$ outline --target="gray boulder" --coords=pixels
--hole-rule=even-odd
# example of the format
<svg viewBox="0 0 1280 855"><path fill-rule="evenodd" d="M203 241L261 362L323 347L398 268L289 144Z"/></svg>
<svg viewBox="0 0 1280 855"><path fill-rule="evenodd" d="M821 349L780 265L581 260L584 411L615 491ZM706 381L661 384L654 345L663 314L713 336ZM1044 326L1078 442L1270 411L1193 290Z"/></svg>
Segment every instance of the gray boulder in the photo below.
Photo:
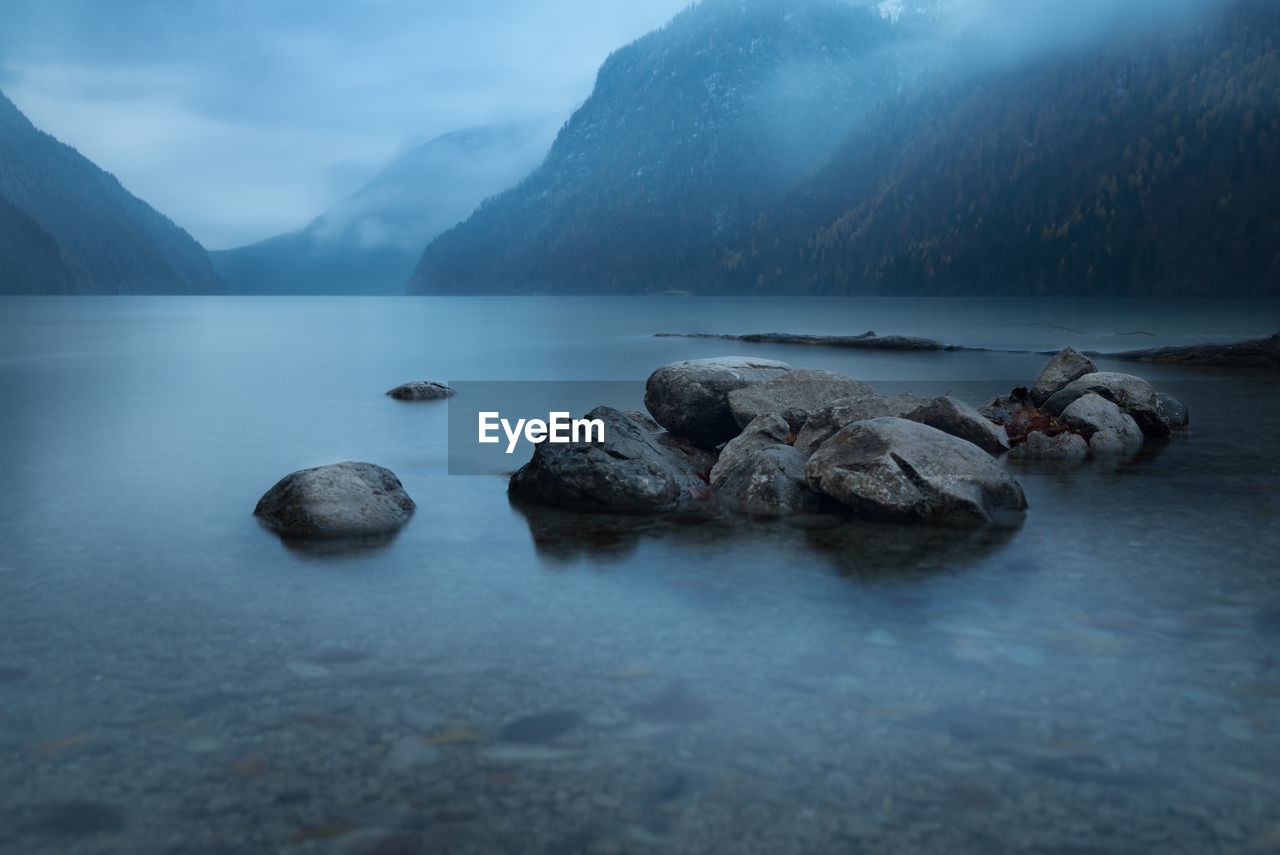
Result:
<svg viewBox="0 0 1280 855"><path fill-rule="evenodd" d="M791 370L789 365L778 361L743 357L721 357L678 362L661 367L648 377L644 401L645 406L656 422L672 433L705 448L712 448L736 436L741 430L729 405L728 394L734 390L770 381Z"/></svg>
<svg viewBox="0 0 1280 855"><path fill-rule="evenodd" d="M1144 435L1132 417L1122 412L1116 404L1094 393L1089 393L1076 400L1059 415L1060 421L1086 437L1093 452L1100 455L1131 454L1139 450L1143 443Z"/></svg>
<svg viewBox="0 0 1280 855"><path fill-rule="evenodd" d="M1009 450L1010 444L1006 431L979 413L969 405L950 396L942 396L929 399L902 417L933 427L951 435L971 442L990 454L997 455Z"/></svg>
<svg viewBox="0 0 1280 855"><path fill-rule="evenodd" d="M806 480L806 456L785 441L791 427L779 414L767 413L757 417L736 437L725 446L710 474L710 484L717 492L745 510L755 513L772 515L819 510L823 503L822 497L810 490Z"/></svg>
<svg viewBox="0 0 1280 855"><path fill-rule="evenodd" d="M736 423L743 429L761 414L776 413L786 420L791 433L798 433L813 413L841 398L873 396L875 392L868 384L849 377L822 370L800 369L793 370L765 383L734 390L728 394L728 401Z"/></svg>
<svg viewBox="0 0 1280 855"><path fill-rule="evenodd" d="M973 444L923 424L899 418L876 418L848 425L823 444L807 462L806 473L809 486L866 515L893 520L922 520L974 524L986 523L1006 513L1024 510L1027 502L1019 483L992 457Z"/></svg>
<svg viewBox="0 0 1280 855"><path fill-rule="evenodd" d="M415 507L413 500L406 494L400 481L390 470L370 463L349 461L297 471L283 478L264 494L255 507L254 514L266 525L285 537L340 537L379 534L395 530L408 520Z"/></svg>
<svg viewBox="0 0 1280 855"><path fill-rule="evenodd" d="M1050 436L1038 430L1027 435L1027 439L1010 450L1007 459L1011 461L1051 461L1076 462L1085 459L1089 452L1089 445L1083 437L1077 434L1066 432Z"/></svg>
<svg viewBox="0 0 1280 855"><path fill-rule="evenodd" d="M409 400L422 401L443 399L455 394L455 390L444 384L433 381L413 381L396 387L386 392L387 395L399 400Z"/></svg>
<svg viewBox="0 0 1280 855"><path fill-rule="evenodd" d="M1071 382L1050 397L1043 406L1045 410L1058 416L1072 403L1087 394L1094 393L1116 404L1121 411L1131 416L1146 436L1161 436L1170 433L1170 426L1159 410L1155 391L1147 381L1133 375L1111 372L1095 372L1083 376Z"/></svg>
<svg viewBox="0 0 1280 855"><path fill-rule="evenodd" d="M1097 368L1093 361L1073 348L1067 347L1055 354L1046 365L1031 387L1030 396L1032 403L1037 406L1041 406L1055 393L1071 382L1085 375L1097 372Z"/></svg>
<svg viewBox="0 0 1280 855"><path fill-rule="evenodd" d="M1168 394L1156 392L1157 401L1156 405L1158 414L1173 428L1179 428L1186 427L1189 423L1189 409L1180 399Z"/></svg>
<svg viewBox="0 0 1280 855"><path fill-rule="evenodd" d="M821 444L848 425L863 420L882 417L902 417L921 406L925 401L910 392L894 396L869 395L853 397L839 400L813 413L797 436L795 446L807 457L819 448Z"/></svg>
<svg viewBox="0 0 1280 855"><path fill-rule="evenodd" d="M653 429L647 419L640 420L609 407L599 407L587 414L586 419L601 419L604 424L604 442L544 443L537 445L531 460L511 477L508 494L517 499L574 510L637 513L675 508L706 488L698 474L711 467L711 457L694 449L683 449Z"/></svg>

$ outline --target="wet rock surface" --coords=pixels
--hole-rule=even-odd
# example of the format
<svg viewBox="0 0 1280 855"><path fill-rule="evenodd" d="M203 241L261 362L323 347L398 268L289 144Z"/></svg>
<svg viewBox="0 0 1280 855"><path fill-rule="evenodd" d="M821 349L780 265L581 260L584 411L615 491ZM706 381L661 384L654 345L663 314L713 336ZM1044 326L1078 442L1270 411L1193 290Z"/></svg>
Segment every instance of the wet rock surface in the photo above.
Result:
<svg viewBox="0 0 1280 855"><path fill-rule="evenodd" d="M836 401L814 413L796 438L795 446L807 455L811 455L824 442L844 427L855 422L878 417L901 417L918 408L925 402L911 392L892 396L871 395L853 397Z"/></svg>
<svg viewBox="0 0 1280 855"><path fill-rule="evenodd" d="M705 448L713 448L737 435L741 430L728 401L729 392L749 386L766 383L791 370L790 365L773 360L744 357L719 357L678 362L658 368L648 378L644 400L645 407L657 423L673 434Z"/></svg>
<svg viewBox="0 0 1280 855"><path fill-rule="evenodd" d="M744 429L758 416L773 412L785 420L791 433L799 433L812 414L827 406L835 399L874 396L874 390L864 382L832 372L808 369L795 369L765 383L731 391L727 398L736 423Z"/></svg>
<svg viewBox="0 0 1280 855"><path fill-rule="evenodd" d="M1097 372L1097 367L1091 359L1071 347L1067 347L1055 354L1046 365L1029 390L1029 397L1034 405L1041 406L1054 394L1071 382L1087 374Z"/></svg>
<svg viewBox="0 0 1280 855"><path fill-rule="evenodd" d="M823 444L807 462L806 473L810 487L862 513L878 518L979 524L1026 509L1026 499L1020 486L998 462L973 444L917 422L895 418L878 418L852 423Z"/></svg>
<svg viewBox="0 0 1280 855"><path fill-rule="evenodd" d="M410 518L415 506L395 474L383 467L369 463L349 461L294 472L279 481L259 500L253 513L266 525L286 538L343 538L381 535L399 528Z"/></svg>
<svg viewBox="0 0 1280 855"><path fill-rule="evenodd" d="M455 390L445 384L434 381L413 381L398 386L386 392L388 396L399 400L414 401L427 401L443 399L455 395Z"/></svg>
<svg viewBox="0 0 1280 855"><path fill-rule="evenodd" d="M1060 419L1074 431L1087 438L1090 449L1096 453L1111 455L1136 453L1142 446L1144 439L1142 432L1133 418L1120 410L1116 404L1094 393L1089 393L1076 400L1061 412Z"/></svg>
<svg viewBox="0 0 1280 855"><path fill-rule="evenodd" d="M823 507L823 499L808 487L805 472L806 457L788 441L789 424L776 413L768 413L755 418L741 434L726 445L710 474L710 484L714 491L750 513L771 514L816 511Z"/></svg>
<svg viewBox="0 0 1280 855"><path fill-rule="evenodd" d="M949 396L930 398L918 407L906 413L903 417L929 426L972 443L990 454L997 455L1009 450L1010 444L1007 433L967 404Z"/></svg>
<svg viewBox="0 0 1280 855"><path fill-rule="evenodd" d="M1044 404L1044 410L1054 414L1060 414L1073 402L1087 394L1094 393L1116 404L1122 412L1131 415L1146 436L1161 436L1170 433L1170 424L1160 412L1155 390L1145 379L1128 374L1113 372L1094 372L1072 381L1050 397Z"/></svg>
<svg viewBox="0 0 1280 855"><path fill-rule="evenodd" d="M674 508L691 499L706 483L698 476L709 463L697 449L684 450L652 428L653 423L609 407L599 407L587 414L586 419L600 419L604 424L604 442L556 444L544 443L536 446L532 459L510 478L509 493L514 499L575 509L635 513Z"/></svg>
<svg viewBox="0 0 1280 855"><path fill-rule="evenodd" d="M1042 432L1031 432L1023 443L1018 444L1009 453L1008 458L1012 461L1048 461L1069 463L1083 461L1089 453L1089 443L1081 436L1075 433L1065 432L1050 436Z"/></svg>

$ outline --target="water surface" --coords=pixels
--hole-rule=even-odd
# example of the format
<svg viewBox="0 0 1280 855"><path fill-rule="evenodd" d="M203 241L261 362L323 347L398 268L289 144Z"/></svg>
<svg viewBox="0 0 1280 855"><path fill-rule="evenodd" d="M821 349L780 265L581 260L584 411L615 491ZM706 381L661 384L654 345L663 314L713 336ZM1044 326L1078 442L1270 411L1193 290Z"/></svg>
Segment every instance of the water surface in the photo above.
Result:
<svg viewBox="0 0 1280 855"><path fill-rule="evenodd" d="M1190 404L1192 428L1124 463L1091 461L1073 470L1016 469L1032 507L1020 529L962 532L825 520L741 521L706 512L672 519L617 519L512 509L501 478L446 475L445 405L396 403L382 392L406 380L638 380L672 359L746 353L849 374L885 392L952 393L975 404L1034 378L1045 357L1012 351L1075 347L1108 350L1255 337L1280 329L1276 303L944 300L3 298L0 313L0 850L28 853L435 852L569 853L692 852L1236 852L1280 849L1280 522L1280 407L1276 375L1100 362L1102 369L1135 371ZM289 549L250 516L257 497L288 471L343 459L370 460L395 470L419 509L390 545L356 553ZM655 332L858 334L870 328L1005 351L898 354L652 337Z"/></svg>

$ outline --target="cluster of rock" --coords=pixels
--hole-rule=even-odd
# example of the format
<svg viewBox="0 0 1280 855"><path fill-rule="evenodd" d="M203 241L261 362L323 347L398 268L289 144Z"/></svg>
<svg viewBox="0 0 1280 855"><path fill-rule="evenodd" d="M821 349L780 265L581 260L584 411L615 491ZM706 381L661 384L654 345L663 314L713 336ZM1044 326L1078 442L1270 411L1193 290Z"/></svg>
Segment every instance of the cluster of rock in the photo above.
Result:
<svg viewBox="0 0 1280 855"><path fill-rule="evenodd" d="M985 523L1027 508L1021 486L1002 464L1003 457L1066 460L1136 452L1146 437L1161 436L1187 423L1186 407L1133 375L1102 372L1087 358L1070 347L1054 356L1030 389L1018 389L978 410L950 396L880 395L862 381L829 372L800 369L772 360L729 357L676 362L656 370L647 381L644 403L649 415L600 407L588 415L606 422L604 442L537 446L531 461L511 477L509 492L516 499L584 511L643 512L674 509L711 496L750 513L771 515L839 509L879 519Z"/></svg>
<svg viewBox="0 0 1280 855"><path fill-rule="evenodd" d="M982 407L978 412L1000 425L1018 442L1008 456L1012 459L1081 460L1091 454L1095 456L1133 455L1148 438L1168 436L1174 429L1185 427L1189 422L1187 406L1173 396L1157 392L1147 381L1131 374L1098 371L1092 360L1072 348L1065 348L1051 359L1029 390L1020 387Z"/></svg>
<svg viewBox="0 0 1280 855"><path fill-rule="evenodd" d="M1027 508L1022 489L996 458L1010 447L1003 430L969 406L951 397L922 399L913 395L881 396L862 381L825 371L797 370L776 361L729 357L678 362L658 369L648 379L644 402L650 416L600 407L588 415L605 421L604 442L537 446L531 461L512 476L509 493L518 499L588 511L641 512L671 509L713 495L750 513L781 514L841 508L877 518L982 523Z"/></svg>

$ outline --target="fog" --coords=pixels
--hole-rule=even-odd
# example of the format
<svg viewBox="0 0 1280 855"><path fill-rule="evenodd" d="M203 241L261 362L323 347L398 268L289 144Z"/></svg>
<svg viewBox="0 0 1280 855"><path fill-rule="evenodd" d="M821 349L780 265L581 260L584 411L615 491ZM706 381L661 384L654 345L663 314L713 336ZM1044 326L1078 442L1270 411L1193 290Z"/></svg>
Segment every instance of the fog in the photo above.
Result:
<svg viewBox="0 0 1280 855"><path fill-rule="evenodd" d="M617 0L557 0L536 4L497 0L457 3L375 0L363 3L231 0L197 5L138 0L107 4L84 0L9 0L0 6L0 86L34 123L85 154L212 249L232 247L298 229L360 188L396 157L439 135L467 127L550 116L563 119L589 94L596 70L609 52L667 21L687 0L661 0L640 4ZM982 65L1012 63L1046 51L1072 49L1127 27L1160 26L1219 4L1219 0L891 0L864 3L918 32L917 57L959 56Z"/></svg>

